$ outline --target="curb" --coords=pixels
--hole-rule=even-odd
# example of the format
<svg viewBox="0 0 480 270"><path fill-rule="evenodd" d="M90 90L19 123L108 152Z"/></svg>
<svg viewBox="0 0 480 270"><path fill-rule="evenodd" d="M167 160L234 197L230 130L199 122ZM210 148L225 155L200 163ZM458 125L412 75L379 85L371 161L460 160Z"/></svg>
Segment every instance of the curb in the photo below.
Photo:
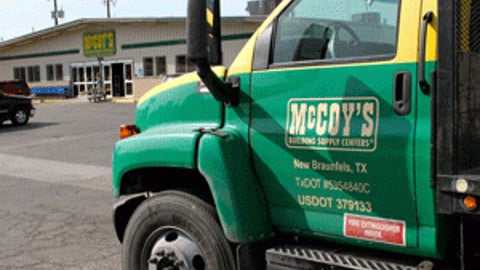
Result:
<svg viewBox="0 0 480 270"><path fill-rule="evenodd" d="M126 98L114 98L110 100L113 103L135 103L135 105L138 101L138 99Z"/></svg>
<svg viewBox="0 0 480 270"><path fill-rule="evenodd" d="M84 102L80 100L64 99L33 99L32 102L36 104L47 103L75 103L73 102L77 103Z"/></svg>
<svg viewBox="0 0 480 270"><path fill-rule="evenodd" d="M50 103L89 103L88 99L78 98L73 98L65 99L61 98L55 99L56 98L44 99L40 99L36 98L31 101L35 104ZM125 98L126 99L120 98L115 98L111 99L107 99L106 101L102 101L99 103L104 102L109 102L122 104L125 103L134 103L136 104L138 100L137 99Z"/></svg>

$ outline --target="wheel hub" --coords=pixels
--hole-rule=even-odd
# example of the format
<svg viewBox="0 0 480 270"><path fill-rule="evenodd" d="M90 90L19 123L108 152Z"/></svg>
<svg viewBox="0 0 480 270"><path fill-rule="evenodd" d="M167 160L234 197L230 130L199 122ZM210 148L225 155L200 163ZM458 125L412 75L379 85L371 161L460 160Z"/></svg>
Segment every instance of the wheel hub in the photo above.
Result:
<svg viewBox="0 0 480 270"><path fill-rule="evenodd" d="M149 261L149 266L150 264L149 270L157 269L168 270L180 270L180 268L184 263L183 261L178 259L175 254L174 252L170 252L166 253L164 251L160 251L152 256Z"/></svg>
<svg viewBox="0 0 480 270"><path fill-rule="evenodd" d="M16 111L15 117L18 122L21 123L25 122L26 118L27 117L25 112L21 110L17 112Z"/></svg>
<svg viewBox="0 0 480 270"><path fill-rule="evenodd" d="M175 229L170 229L161 231L151 251L148 262L149 270L185 270L189 269L202 270L206 269L204 261L197 244L185 234Z"/></svg>

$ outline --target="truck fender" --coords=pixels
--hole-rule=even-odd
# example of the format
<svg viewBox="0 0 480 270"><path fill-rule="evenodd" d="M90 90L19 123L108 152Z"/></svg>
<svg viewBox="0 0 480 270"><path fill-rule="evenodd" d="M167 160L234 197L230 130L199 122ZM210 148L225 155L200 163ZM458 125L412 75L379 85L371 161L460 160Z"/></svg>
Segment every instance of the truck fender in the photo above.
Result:
<svg viewBox="0 0 480 270"><path fill-rule="evenodd" d="M184 126L162 127L151 128L147 131L127 139L117 142L115 146L112 163L113 181L112 179L114 197L118 197L123 194L122 188L124 177L127 173L139 169L157 167L184 168L195 169L195 157L197 142L200 135L198 132L193 132L195 126L185 125Z"/></svg>
<svg viewBox="0 0 480 270"><path fill-rule="evenodd" d="M270 218L266 200L254 170L246 141L233 130L223 129L221 131L224 136L219 136L213 133L209 134L204 134L199 141L198 156L198 166L200 173L204 176L208 183L214 199L221 224L228 240L238 243L245 243L267 239L273 237L273 227Z"/></svg>
<svg viewBox="0 0 480 270"><path fill-rule="evenodd" d="M149 193L145 192L145 193L134 194L120 197L114 204L112 212L115 231L118 239L122 243L123 241L123 237L129 220L131 216L137 207L145 200L150 197Z"/></svg>

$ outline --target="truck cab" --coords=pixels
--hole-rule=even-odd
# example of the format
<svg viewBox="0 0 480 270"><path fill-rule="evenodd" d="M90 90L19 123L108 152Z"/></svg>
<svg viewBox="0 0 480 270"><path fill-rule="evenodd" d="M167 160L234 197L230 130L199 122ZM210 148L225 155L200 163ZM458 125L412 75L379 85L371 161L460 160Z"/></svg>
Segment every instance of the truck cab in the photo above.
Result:
<svg viewBox="0 0 480 270"><path fill-rule="evenodd" d="M189 0L189 57L197 66L197 74L188 74L154 88L139 100L134 124L121 128L127 138L116 143L113 162L113 190L118 200L114 207L114 221L118 237L124 246L123 257L124 269L168 269L278 269L474 269L480 262L473 235L478 224L478 182L480 132L477 70L480 66L477 18L480 14L479 5L475 1L319 0L284 0L249 40L230 67L221 66L221 21L218 1Z"/></svg>
<svg viewBox="0 0 480 270"><path fill-rule="evenodd" d="M17 95L31 96L30 90L30 88L27 83L23 80L8 80L6 81L0 81L0 92L1 90L4 94Z"/></svg>

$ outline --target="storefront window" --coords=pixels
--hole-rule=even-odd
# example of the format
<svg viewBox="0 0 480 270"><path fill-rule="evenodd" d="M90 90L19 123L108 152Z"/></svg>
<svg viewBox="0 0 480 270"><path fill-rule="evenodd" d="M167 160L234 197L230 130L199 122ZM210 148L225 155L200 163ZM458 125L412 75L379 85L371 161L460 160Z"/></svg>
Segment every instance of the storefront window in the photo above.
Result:
<svg viewBox="0 0 480 270"><path fill-rule="evenodd" d="M145 57L147 58L143 58L143 64L144 72L144 76L152 76L154 75L153 70L153 58L151 57Z"/></svg>
<svg viewBox="0 0 480 270"><path fill-rule="evenodd" d="M55 78L58 82L59 81L63 80L63 65L61 64L56 64L55 67Z"/></svg>
<svg viewBox="0 0 480 270"><path fill-rule="evenodd" d="M25 67L15 67L14 70L14 79L18 80L22 80L25 81L26 79L26 71Z"/></svg>
<svg viewBox="0 0 480 270"><path fill-rule="evenodd" d="M47 81L52 81L56 80L54 78L54 70L53 65L47 65L46 67L47 77Z"/></svg>
<svg viewBox="0 0 480 270"><path fill-rule="evenodd" d="M28 68L27 66L27 70L28 80L30 82L39 82L40 80L40 66L29 66Z"/></svg>
<svg viewBox="0 0 480 270"><path fill-rule="evenodd" d="M156 57L155 60L156 67L156 71L155 75L157 76L164 75L167 73L166 66L166 57L162 56L164 57Z"/></svg>

